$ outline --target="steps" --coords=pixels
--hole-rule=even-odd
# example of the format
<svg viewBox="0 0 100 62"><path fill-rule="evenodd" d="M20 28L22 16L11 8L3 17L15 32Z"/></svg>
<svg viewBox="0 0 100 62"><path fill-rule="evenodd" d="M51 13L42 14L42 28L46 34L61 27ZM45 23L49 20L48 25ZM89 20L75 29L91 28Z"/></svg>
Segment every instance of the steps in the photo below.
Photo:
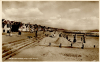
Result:
<svg viewBox="0 0 100 62"><path fill-rule="evenodd" d="M9 42L2 44L2 59L3 61L6 60L15 55L24 49L28 48L36 44L37 42L38 44L41 40L42 39L46 36L44 36L38 37L38 40L34 39L36 38L27 39L23 39ZM35 40L32 40L33 39Z"/></svg>

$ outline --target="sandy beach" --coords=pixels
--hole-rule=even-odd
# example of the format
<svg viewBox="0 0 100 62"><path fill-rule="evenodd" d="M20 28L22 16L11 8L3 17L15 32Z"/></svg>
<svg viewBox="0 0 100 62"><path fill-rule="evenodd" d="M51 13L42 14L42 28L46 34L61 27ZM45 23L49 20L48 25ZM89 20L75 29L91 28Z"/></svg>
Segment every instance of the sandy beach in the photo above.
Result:
<svg viewBox="0 0 100 62"><path fill-rule="evenodd" d="M39 40L40 41L39 43L37 39L36 42L36 43L32 45L32 46L25 49L21 51L15 55L4 61L92 61L96 60L94 61L99 61L99 38L97 37L86 37L86 43L84 43L84 49L81 49L82 45L82 41L81 41L80 37L77 37L77 42L73 44L72 48L71 46L71 42L69 42L66 38L62 37L59 37L58 33L56 33L55 37L44 37L41 41ZM29 39L30 42L34 41L32 40L34 39ZM61 49L59 46L61 42ZM70 35L69 39L72 38ZM94 48L93 46L95 45L96 47ZM51 36L53 33L50 33ZM48 44L51 43L51 45Z"/></svg>

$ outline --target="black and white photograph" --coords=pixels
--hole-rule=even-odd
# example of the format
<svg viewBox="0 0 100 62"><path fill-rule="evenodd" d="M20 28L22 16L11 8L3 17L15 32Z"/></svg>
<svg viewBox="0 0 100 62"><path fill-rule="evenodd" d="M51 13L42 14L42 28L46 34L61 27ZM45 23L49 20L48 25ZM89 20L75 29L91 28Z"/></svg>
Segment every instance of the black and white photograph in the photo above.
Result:
<svg viewBox="0 0 100 62"><path fill-rule="evenodd" d="M2 48L2 61L4 62L9 61L99 61L99 1L30 1L26 0L28 1L2 1L2 13L1 11L2 16L2 20L1 24L2 30Z"/></svg>

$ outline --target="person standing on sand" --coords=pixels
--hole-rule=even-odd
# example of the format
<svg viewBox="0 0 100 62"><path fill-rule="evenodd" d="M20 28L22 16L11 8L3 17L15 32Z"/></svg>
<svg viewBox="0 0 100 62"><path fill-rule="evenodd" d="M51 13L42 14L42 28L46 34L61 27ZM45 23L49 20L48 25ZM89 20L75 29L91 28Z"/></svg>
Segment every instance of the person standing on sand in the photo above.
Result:
<svg viewBox="0 0 100 62"><path fill-rule="evenodd" d="M34 28L35 36L34 36L35 38L37 33L36 30L37 32L37 27L35 23Z"/></svg>
<svg viewBox="0 0 100 62"><path fill-rule="evenodd" d="M7 35L5 36L10 36L10 30L7 30Z"/></svg>
<svg viewBox="0 0 100 62"><path fill-rule="evenodd" d="M37 39L37 35L38 27L39 26L35 25L35 36Z"/></svg>
<svg viewBox="0 0 100 62"><path fill-rule="evenodd" d="M82 38L81 36L81 40L82 42Z"/></svg>
<svg viewBox="0 0 100 62"><path fill-rule="evenodd" d="M60 36L58 37L62 37L62 33L58 35Z"/></svg>
<svg viewBox="0 0 100 62"><path fill-rule="evenodd" d="M43 28L43 35L45 31L45 25Z"/></svg>
<svg viewBox="0 0 100 62"><path fill-rule="evenodd" d="M66 35L66 39L68 40L68 35Z"/></svg>
<svg viewBox="0 0 100 62"><path fill-rule="evenodd" d="M21 36L21 29L19 29L18 32L18 36Z"/></svg>
<svg viewBox="0 0 100 62"><path fill-rule="evenodd" d="M37 37L37 31L36 29L35 37Z"/></svg>
<svg viewBox="0 0 100 62"><path fill-rule="evenodd" d="M9 31L9 36L12 36L11 29Z"/></svg>
<svg viewBox="0 0 100 62"><path fill-rule="evenodd" d="M19 35L21 36L21 31L19 31L18 34Z"/></svg>
<svg viewBox="0 0 100 62"><path fill-rule="evenodd" d="M76 42L76 35L74 35L73 34L74 38L73 42Z"/></svg>
<svg viewBox="0 0 100 62"><path fill-rule="evenodd" d="M86 44L85 40L85 36L83 39L84 44L85 42Z"/></svg>
<svg viewBox="0 0 100 62"><path fill-rule="evenodd" d="M9 37L10 35L10 29L8 33L9 33Z"/></svg>
<svg viewBox="0 0 100 62"><path fill-rule="evenodd" d="M86 43L85 40L85 35L83 35L83 42Z"/></svg>

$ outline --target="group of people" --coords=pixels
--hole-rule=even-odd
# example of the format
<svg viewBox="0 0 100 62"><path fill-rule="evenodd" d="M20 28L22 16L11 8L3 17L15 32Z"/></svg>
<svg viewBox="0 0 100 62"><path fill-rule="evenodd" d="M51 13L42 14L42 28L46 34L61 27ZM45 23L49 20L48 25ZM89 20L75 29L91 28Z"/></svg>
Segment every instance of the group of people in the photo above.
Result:
<svg viewBox="0 0 100 62"><path fill-rule="evenodd" d="M68 41L72 42L68 37L68 35L60 33L59 36L59 37L63 37L67 39ZM86 43L85 39L85 35L84 34L81 38L83 48L84 47L83 43ZM77 34L73 35L73 43L75 43L77 41L76 36L76 35ZM72 45L72 44L71 43L71 45Z"/></svg>

